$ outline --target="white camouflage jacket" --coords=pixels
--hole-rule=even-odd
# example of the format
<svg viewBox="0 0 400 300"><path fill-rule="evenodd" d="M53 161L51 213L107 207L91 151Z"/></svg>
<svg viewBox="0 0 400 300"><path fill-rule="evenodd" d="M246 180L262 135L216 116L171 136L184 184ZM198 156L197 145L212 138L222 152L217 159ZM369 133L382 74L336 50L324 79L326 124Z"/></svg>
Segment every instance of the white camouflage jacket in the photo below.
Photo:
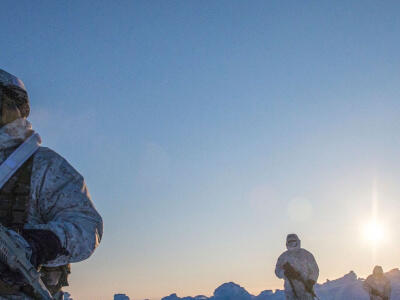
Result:
<svg viewBox="0 0 400 300"><path fill-rule="evenodd" d="M92 202L83 178L65 159L49 148L42 147L34 154L31 179L30 202L28 206L28 215L26 229L45 229L50 230L57 235L63 247L69 252L68 256L59 256L46 266L57 266L69 263L82 261L90 256L99 244L102 236L103 228L102 218L96 210ZM0 128L0 164L6 159L4 150L11 147L15 147L22 143L32 132L30 123L25 119L21 118ZM31 298L22 295L6 296L0 296L0 300L30 300Z"/></svg>

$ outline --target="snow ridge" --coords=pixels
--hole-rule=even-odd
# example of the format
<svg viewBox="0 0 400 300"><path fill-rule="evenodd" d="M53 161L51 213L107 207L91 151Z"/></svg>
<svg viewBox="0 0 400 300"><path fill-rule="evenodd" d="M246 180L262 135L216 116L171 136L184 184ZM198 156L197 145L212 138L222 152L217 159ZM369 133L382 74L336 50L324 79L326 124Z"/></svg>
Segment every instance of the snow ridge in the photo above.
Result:
<svg viewBox="0 0 400 300"><path fill-rule="evenodd" d="M362 286L364 279L356 277L358 276L352 271L337 280L328 280L322 284L317 284L315 287L315 292L321 300L369 300L368 294L363 290ZM181 298L174 294L163 298L160 300L285 300L285 296L284 291L280 290L273 291L269 290L262 291L259 295L255 296L247 292L244 288L237 284L232 282L225 283L215 289L213 296L209 297L203 295L199 295L194 297L189 296ZM391 300L400 300L400 272L398 268L396 268L384 274L392 281L392 291Z"/></svg>

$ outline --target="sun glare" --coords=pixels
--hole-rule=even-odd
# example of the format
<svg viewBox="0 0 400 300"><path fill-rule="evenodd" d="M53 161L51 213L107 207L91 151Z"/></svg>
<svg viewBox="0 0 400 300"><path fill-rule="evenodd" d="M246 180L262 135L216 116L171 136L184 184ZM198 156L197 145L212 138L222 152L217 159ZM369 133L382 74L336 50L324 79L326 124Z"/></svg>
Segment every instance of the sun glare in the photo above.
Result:
<svg viewBox="0 0 400 300"><path fill-rule="evenodd" d="M376 221L372 221L368 223L367 223L364 228L364 237L370 242L374 244L376 244L384 239L385 235L385 231L383 225Z"/></svg>

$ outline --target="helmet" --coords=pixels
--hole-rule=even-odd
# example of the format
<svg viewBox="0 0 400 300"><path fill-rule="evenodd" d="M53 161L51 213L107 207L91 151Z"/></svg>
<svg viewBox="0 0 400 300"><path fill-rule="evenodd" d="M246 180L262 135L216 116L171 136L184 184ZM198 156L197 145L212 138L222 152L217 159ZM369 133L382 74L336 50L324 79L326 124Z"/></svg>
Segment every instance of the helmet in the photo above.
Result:
<svg viewBox="0 0 400 300"><path fill-rule="evenodd" d="M8 123L19 117L28 117L30 111L29 100L27 92L25 86L21 80L15 76L1 69L0 70L0 106L1 112L0 116L1 121L1 125ZM5 115L10 115L6 118Z"/></svg>
<svg viewBox="0 0 400 300"><path fill-rule="evenodd" d="M378 276L383 275L383 269L382 267L377 265L377 266L374 267L373 271L373 275Z"/></svg>
<svg viewBox="0 0 400 300"><path fill-rule="evenodd" d="M11 87L17 87L27 92L25 86L21 80L15 76L1 69L0 70L0 85Z"/></svg>
<svg viewBox="0 0 400 300"><path fill-rule="evenodd" d="M288 234L287 237L286 241L286 245L287 249L298 248L300 248L301 244L301 242L297 235L295 234Z"/></svg>

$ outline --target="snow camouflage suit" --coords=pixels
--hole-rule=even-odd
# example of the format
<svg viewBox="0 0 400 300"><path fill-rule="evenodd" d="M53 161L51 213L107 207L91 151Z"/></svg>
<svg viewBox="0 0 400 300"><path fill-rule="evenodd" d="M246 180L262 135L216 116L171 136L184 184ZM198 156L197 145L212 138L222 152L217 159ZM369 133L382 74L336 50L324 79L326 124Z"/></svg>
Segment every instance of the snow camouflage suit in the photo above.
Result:
<svg viewBox="0 0 400 300"><path fill-rule="evenodd" d="M382 267L378 266L375 266L372 275L368 276L364 282L363 286L370 296L370 300L389 300L391 293L391 283L389 279L385 276L383 272Z"/></svg>
<svg viewBox="0 0 400 300"><path fill-rule="evenodd" d="M300 247L300 241L295 233L288 235L288 239L293 238L296 242L294 245L287 242L287 246L288 250L281 254L278 259L276 266L275 273L277 277L285 280L284 283L285 295L287 300L312 300L313 296L307 292L303 282L295 279L291 281L295 290L295 294L293 291L289 279L285 275L284 265L288 263L297 271L298 271L304 281L311 280L315 282L317 281L319 274L319 269L314 257L310 252Z"/></svg>
<svg viewBox="0 0 400 300"><path fill-rule="evenodd" d="M82 176L62 157L47 147L40 147L31 159L32 163L29 197L27 205L27 214L24 229L42 229L49 230L57 236L66 252L46 264L47 267L55 267L81 261L89 257L100 242L103 230L102 219L94 207ZM32 133L31 124L24 118L20 118L0 128L0 164L4 161L11 148L17 147ZM19 292L12 295L5 295L0 292L0 300L33 300L30 296Z"/></svg>

